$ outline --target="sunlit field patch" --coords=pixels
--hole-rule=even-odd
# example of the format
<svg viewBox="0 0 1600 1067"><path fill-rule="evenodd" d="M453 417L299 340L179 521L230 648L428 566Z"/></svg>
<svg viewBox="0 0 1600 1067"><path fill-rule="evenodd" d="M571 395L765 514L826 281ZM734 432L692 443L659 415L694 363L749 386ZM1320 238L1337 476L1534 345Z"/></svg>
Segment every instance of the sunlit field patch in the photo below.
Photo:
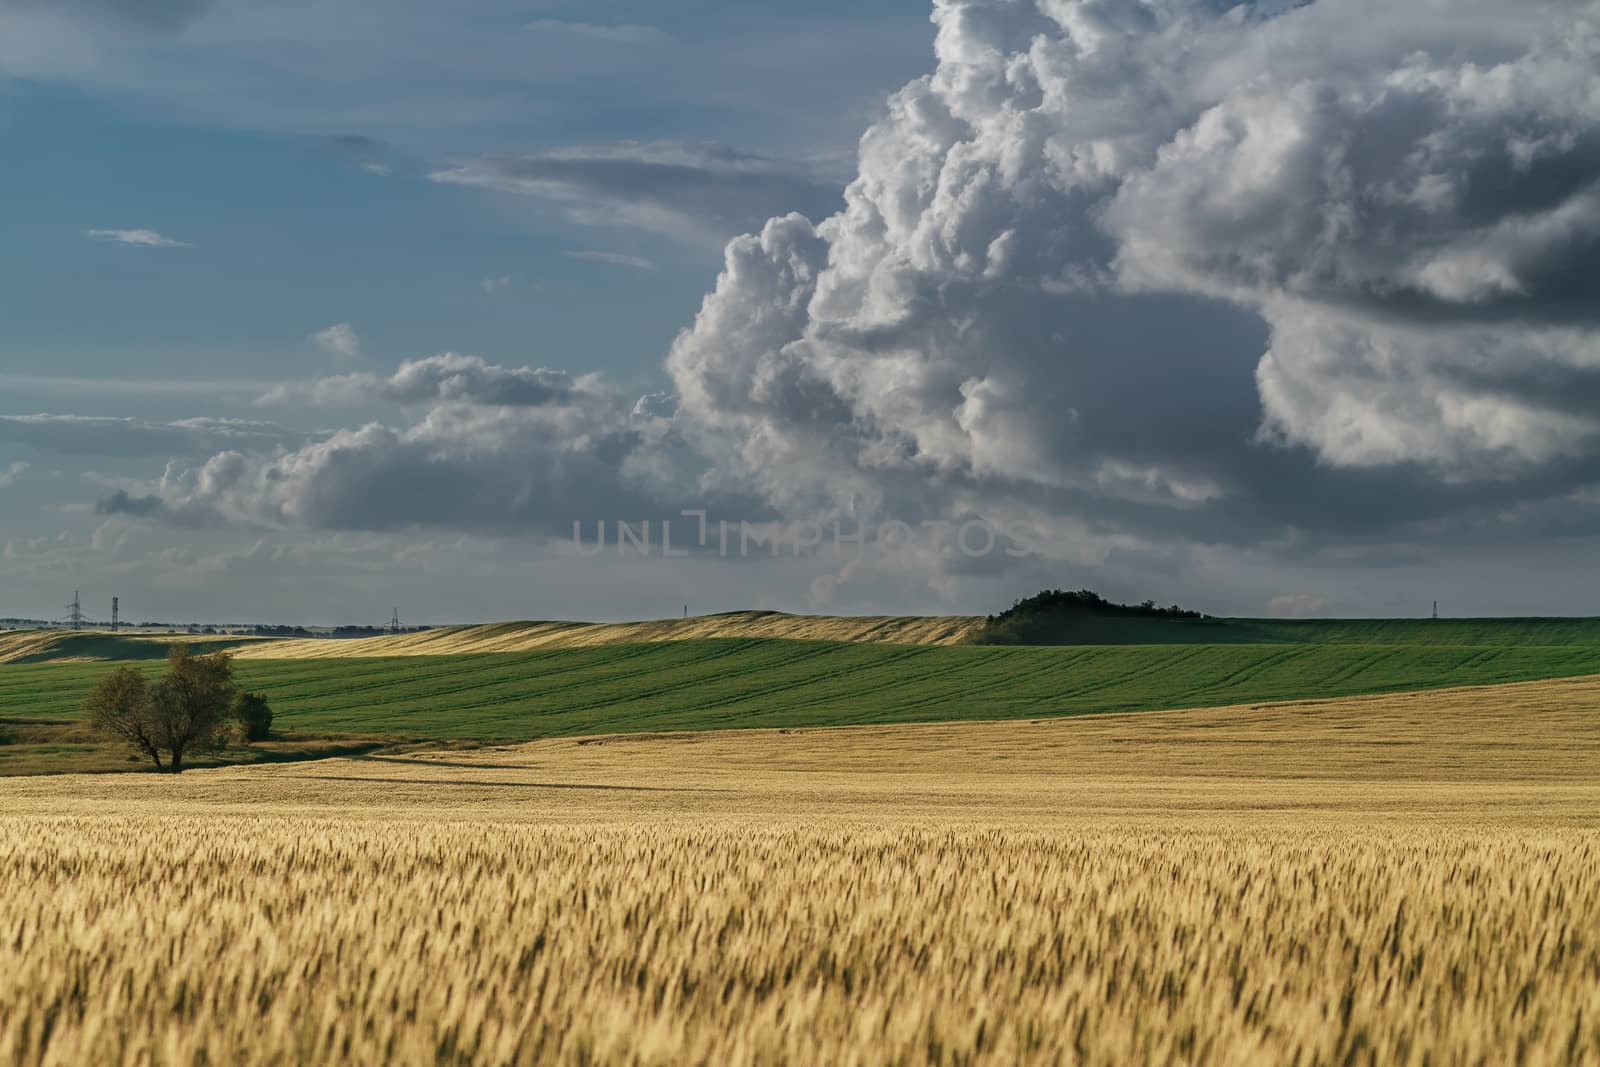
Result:
<svg viewBox="0 0 1600 1067"><path fill-rule="evenodd" d="M0 1060L25 1064L374 1062L531 1063L1585 1063L1600 1057L1600 718L1594 681L1409 696L1051 722L561 740L483 750L142 776L13 779L1 783Z"/></svg>

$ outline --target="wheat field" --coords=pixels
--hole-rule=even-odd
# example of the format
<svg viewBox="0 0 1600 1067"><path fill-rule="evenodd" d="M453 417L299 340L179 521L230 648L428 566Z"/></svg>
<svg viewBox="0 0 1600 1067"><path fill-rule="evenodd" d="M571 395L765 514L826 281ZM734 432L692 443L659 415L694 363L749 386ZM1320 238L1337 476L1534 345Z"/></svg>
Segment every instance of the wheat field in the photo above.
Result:
<svg viewBox="0 0 1600 1067"><path fill-rule="evenodd" d="M743 611L710 616L618 623L543 621L443 627L418 632L339 641L308 639L249 643L237 650L240 658L281 659L360 658L525 652L552 649L592 648L647 643L712 639L766 639L926 645L960 645L985 622L983 617L951 616L810 616L762 611Z"/></svg>
<svg viewBox="0 0 1600 1067"><path fill-rule="evenodd" d="M1600 1064L1600 679L1474 690L1061 721L607 738L158 776L83 776L0 782L0 1063L560 1063Z"/></svg>

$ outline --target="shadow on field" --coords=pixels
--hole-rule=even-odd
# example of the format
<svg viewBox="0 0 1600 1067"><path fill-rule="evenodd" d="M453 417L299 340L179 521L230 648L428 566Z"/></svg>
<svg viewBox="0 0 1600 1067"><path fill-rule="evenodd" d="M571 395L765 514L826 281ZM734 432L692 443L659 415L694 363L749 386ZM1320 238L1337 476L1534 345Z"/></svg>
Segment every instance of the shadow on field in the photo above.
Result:
<svg viewBox="0 0 1600 1067"><path fill-rule="evenodd" d="M84 722L0 717L0 777L52 775L78 773L155 773L145 758L131 754L125 745L96 736ZM395 746L388 738L337 738L281 736L244 747L232 747L222 753L201 755L188 761L190 770L310 762L339 758L358 758Z"/></svg>

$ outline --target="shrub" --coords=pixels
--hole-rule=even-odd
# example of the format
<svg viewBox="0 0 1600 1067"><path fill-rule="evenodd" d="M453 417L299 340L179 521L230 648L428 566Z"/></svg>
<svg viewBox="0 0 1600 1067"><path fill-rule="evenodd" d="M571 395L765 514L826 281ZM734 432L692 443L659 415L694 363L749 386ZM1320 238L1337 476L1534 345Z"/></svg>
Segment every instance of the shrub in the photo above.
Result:
<svg viewBox="0 0 1600 1067"><path fill-rule="evenodd" d="M264 695L239 691L234 696L231 709L231 717L238 725L241 736L248 742L264 741L270 739L273 716L273 711Z"/></svg>

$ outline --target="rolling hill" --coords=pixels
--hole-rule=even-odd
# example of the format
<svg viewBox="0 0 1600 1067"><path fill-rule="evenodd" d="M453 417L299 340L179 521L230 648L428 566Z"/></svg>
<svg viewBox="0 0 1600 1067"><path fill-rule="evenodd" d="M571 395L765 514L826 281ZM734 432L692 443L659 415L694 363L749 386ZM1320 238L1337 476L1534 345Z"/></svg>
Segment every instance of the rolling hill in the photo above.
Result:
<svg viewBox="0 0 1600 1067"><path fill-rule="evenodd" d="M840 617L793 615L775 612L739 612L705 617L625 623L523 622L447 627L414 633L359 639L313 639L252 642L236 651L240 659L376 658L524 652L717 639L829 641L839 643L944 646L970 644L980 638L985 619L979 616L893 617ZM1600 647L1600 619L1322 620L1289 621L1227 618L1163 619L1092 617L1074 623L1061 646L1331 644L1382 646L1407 645L1434 647Z"/></svg>
<svg viewBox="0 0 1600 1067"><path fill-rule="evenodd" d="M172 642L230 648L240 660L363 659L513 653L700 640L785 640L896 645L954 646L978 642L985 620L982 616L812 616L752 611L701 617L621 623L542 621L442 627L418 632L365 638L265 639L185 635L47 631L0 632L0 664L132 661L163 658ZM1393 620L1128 619L1111 617L1078 620L1064 635L1062 646L1281 644L1411 645L1435 647L1557 647L1600 646L1600 619L1576 618Z"/></svg>
<svg viewBox="0 0 1600 1067"><path fill-rule="evenodd" d="M606 733L1032 718L1337 697L1600 674L1600 645L1456 645L1309 643L990 648L719 638L508 653L354 659L242 659L236 666L241 684L267 693L278 713L277 727L306 735L505 740ZM109 664L37 664L0 667L0 718L65 721L75 718L82 697Z"/></svg>
<svg viewBox="0 0 1600 1067"><path fill-rule="evenodd" d="M239 644L239 638L223 638L207 635L178 635L156 634L133 635L91 631L26 630L0 632L0 665L19 664L160 660L166 657L169 646L179 642L195 646L230 646Z"/></svg>
<svg viewBox="0 0 1600 1067"><path fill-rule="evenodd" d="M627 623L521 622L439 628L415 633L351 640L306 639L253 644L238 651L241 659L360 658L526 652L551 649L569 649L708 639L765 639L925 645L962 644L983 622L982 617L839 617L794 615L776 612L745 611L711 616Z"/></svg>

